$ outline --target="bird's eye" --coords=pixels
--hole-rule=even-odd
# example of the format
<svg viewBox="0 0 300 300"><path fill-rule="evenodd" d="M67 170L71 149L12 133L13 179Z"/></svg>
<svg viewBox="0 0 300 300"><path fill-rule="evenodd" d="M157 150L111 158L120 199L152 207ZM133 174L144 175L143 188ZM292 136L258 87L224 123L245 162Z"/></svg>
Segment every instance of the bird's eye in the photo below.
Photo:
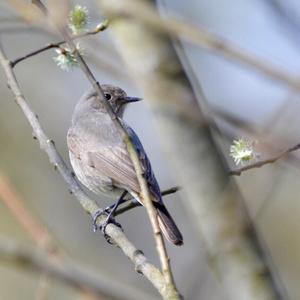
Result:
<svg viewBox="0 0 300 300"><path fill-rule="evenodd" d="M111 99L111 95L107 93L105 95L106 100L110 100Z"/></svg>

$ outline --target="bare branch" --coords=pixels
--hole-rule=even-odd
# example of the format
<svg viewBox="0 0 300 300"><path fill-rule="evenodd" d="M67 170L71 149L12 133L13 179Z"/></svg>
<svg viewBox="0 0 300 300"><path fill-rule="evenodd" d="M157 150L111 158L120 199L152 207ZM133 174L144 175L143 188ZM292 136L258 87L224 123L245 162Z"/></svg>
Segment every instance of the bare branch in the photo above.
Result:
<svg viewBox="0 0 300 300"><path fill-rule="evenodd" d="M51 43L39 49L33 51L27 54L12 61L11 62L12 67L14 67L20 62L31 57L53 48L59 48L59 46L67 42L65 41L60 41L56 43ZM101 23L97 25L95 29L88 31L82 34L76 35L71 37L72 39L73 40L92 35L94 35L100 32L105 30L108 26L109 22L106 20Z"/></svg>
<svg viewBox="0 0 300 300"><path fill-rule="evenodd" d="M181 189L179 186L176 186L172 187L168 189L162 191L161 194L163 196L165 196L175 193Z"/></svg>
<svg viewBox="0 0 300 300"><path fill-rule="evenodd" d="M276 156L275 157L260 161L256 162L257 163L250 164L240 168L229 171L230 176L231 175L240 176L242 172L252 169L257 168L259 168L267 164L269 164L273 163L282 158L288 154L294 151L296 151L300 149L300 143L288 149Z"/></svg>
<svg viewBox="0 0 300 300"><path fill-rule="evenodd" d="M126 212L134 208L139 207L142 205L137 202L130 202L129 204L124 207L117 209L116 213L115 211L115 216L117 216ZM164 196L166 196L175 193L180 190L180 187L176 187L176 186L169 189L162 191L161 195Z"/></svg>

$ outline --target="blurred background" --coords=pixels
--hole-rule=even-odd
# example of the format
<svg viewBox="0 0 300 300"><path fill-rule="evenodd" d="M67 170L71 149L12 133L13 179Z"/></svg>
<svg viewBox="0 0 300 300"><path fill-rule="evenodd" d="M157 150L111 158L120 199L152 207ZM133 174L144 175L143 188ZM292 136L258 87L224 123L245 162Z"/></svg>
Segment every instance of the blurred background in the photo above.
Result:
<svg viewBox="0 0 300 300"><path fill-rule="evenodd" d="M7 88L4 74L0 71L0 173L9 180L15 191L20 195L26 206L47 228L61 247L73 258L97 272L105 274L117 281L127 284L143 292L150 298L159 300L159 295L143 277L135 272L132 263L115 247L108 244L100 233L93 233L91 218L85 214L56 171L50 165L47 157L32 138L31 129ZM270 157L300 142L299 121L300 97L281 85L251 70L183 42L185 62L201 87L211 110L211 117L215 119L222 133L221 149L231 168L235 167L229 155L229 147L233 139L244 136L254 141L261 160ZM164 0L160 4L164 12L172 14L191 23L198 24L243 49L295 75L299 74L300 62L300 3L295 0L225 0L221 1L213 0ZM270 251L271 256L290 299L295 300L300 298L300 287L298 283L300 274L300 216L299 154L295 152L276 163L246 172L235 179L243 195L252 218ZM21 89L49 136L53 138L58 149L69 165L66 136L74 107L79 98L90 86L78 67L66 72L58 68L53 59L56 53L53 49L21 62L15 69ZM203 246L184 207L185 203L179 192L166 198L165 203L184 234L185 244L180 248L167 244L178 288L187 299L227 299L206 262ZM121 86L130 96L140 96L136 86L131 80L107 30L100 34L82 39L87 61L100 83L108 83ZM8 1L0 1L0 32L2 45L11 60L52 42L60 41L59 36L23 22ZM147 103L142 102L130 106L125 118L139 135L150 158L157 178L162 189L176 185L156 137ZM0 263L0 299L34 299L41 275ZM142 249L150 260L159 266L149 222L144 209L137 208L119 217L126 234L138 248ZM31 242L30 238L14 218L4 204L0 200L0 233L21 240ZM47 299L82 299L77 290L51 279L47 291ZM79 4L86 6L90 12L90 29L103 20L97 5L92 1L71 1L69 5ZM109 200L101 199L100 206L111 204Z"/></svg>

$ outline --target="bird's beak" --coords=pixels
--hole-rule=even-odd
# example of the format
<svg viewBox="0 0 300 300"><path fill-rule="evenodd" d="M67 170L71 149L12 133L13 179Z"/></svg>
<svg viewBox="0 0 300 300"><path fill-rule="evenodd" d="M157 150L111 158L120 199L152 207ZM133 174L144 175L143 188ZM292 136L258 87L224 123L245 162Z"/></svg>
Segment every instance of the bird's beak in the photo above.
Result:
<svg viewBox="0 0 300 300"><path fill-rule="evenodd" d="M124 104L125 104L141 101L142 99L143 98L134 97L126 97L125 102L124 100Z"/></svg>

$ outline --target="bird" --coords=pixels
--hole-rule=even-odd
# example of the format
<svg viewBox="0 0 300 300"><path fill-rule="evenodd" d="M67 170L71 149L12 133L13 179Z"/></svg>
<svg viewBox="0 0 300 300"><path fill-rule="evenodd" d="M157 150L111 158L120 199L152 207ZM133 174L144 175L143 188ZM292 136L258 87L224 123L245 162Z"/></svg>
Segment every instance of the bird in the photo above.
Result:
<svg viewBox="0 0 300 300"><path fill-rule="evenodd" d="M144 202L135 169L123 137L94 90L92 89L84 94L80 99L76 105L72 117L72 122L67 134L67 142L69 153L70 161L75 174L81 183L98 196L103 195L116 199L118 199L117 203L109 207L110 211L108 216L107 223L111 221L110 218L119 204L127 200L129 195L143 206ZM151 164L140 140L136 133L123 119L124 112L127 104L141 100L140 98L127 96L126 92L119 87L108 84L99 85L105 97L104 101L108 101L114 113L130 137L139 157L141 164L149 189L152 201L157 214L159 226L163 234L168 241L178 246L183 244L183 237L175 222L171 216L163 202L159 185L152 169Z"/></svg>

